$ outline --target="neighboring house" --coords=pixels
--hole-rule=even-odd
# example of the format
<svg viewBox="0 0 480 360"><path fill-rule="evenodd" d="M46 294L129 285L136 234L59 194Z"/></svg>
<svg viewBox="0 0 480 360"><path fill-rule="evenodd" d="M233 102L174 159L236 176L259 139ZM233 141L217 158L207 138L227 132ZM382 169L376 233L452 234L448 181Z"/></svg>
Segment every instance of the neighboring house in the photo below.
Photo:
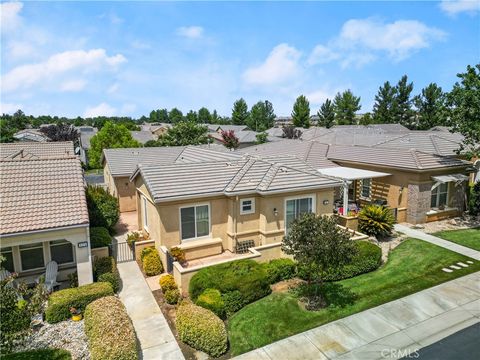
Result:
<svg viewBox="0 0 480 360"><path fill-rule="evenodd" d="M240 149L252 146L257 143L257 135L261 133L250 130L244 130L240 131L234 131L235 136L239 139L239 148ZM223 140L221 133L212 132L214 133L209 133L209 137L212 139L214 144L223 144L222 140ZM269 136L267 138L267 142L272 142L282 140L277 137Z"/></svg>
<svg viewBox="0 0 480 360"><path fill-rule="evenodd" d="M3 156L8 153L13 154L10 144L1 144L0 149L2 156L0 163L0 224L1 254L7 260L1 265L11 272L17 272L20 278L31 284L38 276L44 273L46 264L52 260L59 264L58 281L67 280L67 274L77 272L79 286L93 282L89 234L89 220L85 194L85 185L80 161L77 157L67 154L52 156L55 151L46 151L43 145L40 150L28 145L29 157ZM60 143L47 143L52 146Z"/></svg>
<svg viewBox="0 0 480 360"><path fill-rule="evenodd" d="M80 157L81 161L85 164L88 164L88 151L91 147L90 142L91 138L97 134L98 130L97 128L89 126L80 126L82 127L77 127L78 132L79 130L80 136Z"/></svg>
<svg viewBox="0 0 480 360"><path fill-rule="evenodd" d="M162 135L172 127L172 124L166 123L146 123L146 122L141 125L140 124L141 131L148 131L158 138L158 137Z"/></svg>
<svg viewBox="0 0 480 360"><path fill-rule="evenodd" d="M244 125L229 125L209 124L205 124L203 125L207 126L209 132L216 132L220 134L223 131L233 131L236 133L241 131L248 130L248 126Z"/></svg>
<svg viewBox="0 0 480 360"><path fill-rule="evenodd" d="M38 129L26 129L16 132L13 136L14 138L19 141L24 142L45 142L50 141L49 137L47 136Z"/></svg>
<svg viewBox="0 0 480 360"><path fill-rule="evenodd" d="M64 142L44 142L36 143L32 142L6 143L0 144L0 160L9 159L9 160L27 158L47 158L70 157L75 156L73 142L69 141Z"/></svg>
<svg viewBox="0 0 480 360"><path fill-rule="evenodd" d="M331 214L334 192L334 188L341 185L340 181L322 175L315 169L293 157L278 158L266 160L253 157L249 157L238 160L191 163L179 163L168 165L140 165L130 179L134 183L138 210L139 228L150 235L155 242L157 248L164 246L168 249L175 246L185 249L188 260L219 254L226 250L236 252L255 246L278 244L283 238L293 220L305 212L313 212L317 214Z"/></svg>
<svg viewBox="0 0 480 360"><path fill-rule="evenodd" d="M156 164L159 165L168 165L177 162L197 162L207 160L228 160L241 157L241 155L230 152L219 152L208 149L207 146L181 146L177 147L159 147L137 148L113 149L104 149L101 161L103 165L105 183L109 192L118 199L121 212L135 211L137 209L136 196L136 190L134 184L128 180L139 164L148 165Z"/></svg>
<svg viewBox="0 0 480 360"><path fill-rule="evenodd" d="M158 138L158 136L149 131L130 131L131 134L133 138L141 144L143 145L144 144L148 141L153 140L157 140Z"/></svg>

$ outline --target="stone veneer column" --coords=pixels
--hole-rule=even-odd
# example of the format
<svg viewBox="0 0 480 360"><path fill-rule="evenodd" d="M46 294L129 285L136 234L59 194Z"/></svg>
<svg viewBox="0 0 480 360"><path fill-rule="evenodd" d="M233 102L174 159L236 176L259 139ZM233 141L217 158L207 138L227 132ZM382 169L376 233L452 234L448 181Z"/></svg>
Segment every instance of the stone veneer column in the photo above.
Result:
<svg viewBox="0 0 480 360"><path fill-rule="evenodd" d="M431 191L432 183L422 183L420 184L409 184L408 187L407 219L407 222L415 224L422 223L426 223L426 213L430 210L431 196Z"/></svg>

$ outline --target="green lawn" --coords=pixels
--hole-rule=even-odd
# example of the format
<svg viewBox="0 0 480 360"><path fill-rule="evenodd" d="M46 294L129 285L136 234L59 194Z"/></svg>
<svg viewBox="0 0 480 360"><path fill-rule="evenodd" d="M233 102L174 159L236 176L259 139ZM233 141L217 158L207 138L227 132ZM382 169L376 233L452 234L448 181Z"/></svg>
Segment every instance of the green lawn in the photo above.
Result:
<svg viewBox="0 0 480 360"><path fill-rule="evenodd" d="M103 169L88 169L90 170L86 170L85 173L87 175L103 175Z"/></svg>
<svg viewBox="0 0 480 360"><path fill-rule="evenodd" d="M408 239L393 250L386 265L373 272L337 282L328 285L328 297L330 306L319 311L307 311L299 307L297 300L291 293L274 293L247 306L234 315L228 322L228 329L231 351L232 355L237 355L323 324L393 300L455 278L480 270L480 262L476 261L473 265L450 273L442 272L442 268L460 261L466 262L469 258L423 241L415 239Z"/></svg>
<svg viewBox="0 0 480 360"><path fill-rule="evenodd" d="M46 360L71 360L72 358L70 352L62 349L43 349L39 350L34 350L16 353L14 353L7 355L1 356L1 360L41 360L39 359Z"/></svg>
<svg viewBox="0 0 480 360"><path fill-rule="evenodd" d="M455 230L438 232L432 235L437 236L446 240L480 251L480 228L470 228L472 229Z"/></svg>

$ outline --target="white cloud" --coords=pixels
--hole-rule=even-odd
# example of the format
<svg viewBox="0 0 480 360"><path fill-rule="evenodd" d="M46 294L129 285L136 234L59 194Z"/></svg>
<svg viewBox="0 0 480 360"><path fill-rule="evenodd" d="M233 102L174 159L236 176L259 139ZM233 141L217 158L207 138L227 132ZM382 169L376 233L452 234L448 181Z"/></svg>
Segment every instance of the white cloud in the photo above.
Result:
<svg viewBox="0 0 480 360"><path fill-rule="evenodd" d="M459 13L466 12L472 14L478 13L480 10L480 0L443 0L439 5L442 11L443 11L449 15L455 15Z"/></svg>
<svg viewBox="0 0 480 360"><path fill-rule="evenodd" d="M68 80L62 83L60 87L60 90L64 92L74 92L79 91L84 89L87 83L85 80L81 79L76 79L72 80Z"/></svg>
<svg viewBox="0 0 480 360"><path fill-rule="evenodd" d="M49 81L55 80L73 71L77 74L82 73L86 74L92 72L104 69L115 69L120 64L127 60L123 55L119 54L112 56L107 56L105 49L93 49L88 51L81 50L67 51L50 56L46 61L37 63L18 66L2 76L2 87L3 91L13 91L19 89L31 88L32 86Z"/></svg>
<svg viewBox="0 0 480 360"><path fill-rule="evenodd" d="M186 27L181 27L177 28L176 33L177 35L191 39L198 39L202 37L204 32L203 28L199 26L188 26Z"/></svg>
<svg viewBox="0 0 480 360"><path fill-rule="evenodd" d="M14 103L2 103L4 102L0 103L0 114L12 114L16 112L18 110L24 108L22 104Z"/></svg>
<svg viewBox="0 0 480 360"><path fill-rule="evenodd" d="M340 58L340 54L334 51L326 46L322 45L316 45L309 57L308 61L307 61L309 65L321 64L329 62Z"/></svg>
<svg viewBox="0 0 480 360"><path fill-rule="evenodd" d="M344 69L353 67L356 68L360 68L367 64L372 62L378 58L373 54L371 53L349 53L351 54L348 54L341 60L340 64L343 70Z"/></svg>
<svg viewBox="0 0 480 360"><path fill-rule="evenodd" d="M136 104L132 103L124 103L121 109L121 113L122 115L129 114L133 113L136 109L137 108Z"/></svg>
<svg viewBox="0 0 480 360"><path fill-rule="evenodd" d="M252 85L272 85L284 83L298 76L301 72L301 67L299 61L302 53L295 48L284 43L275 46L264 62L260 65L248 68L243 74L243 78L246 83Z"/></svg>
<svg viewBox="0 0 480 360"><path fill-rule="evenodd" d="M117 92L120 86L119 83L115 83L111 85L107 90L107 91L109 94L113 94L113 93Z"/></svg>
<svg viewBox="0 0 480 360"><path fill-rule="evenodd" d="M93 107L89 107L85 110L84 115L85 118L89 118L100 116L115 116L117 112L117 109L104 102L103 102Z"/></svg>
<svg viewBox="0 0 480 360"><path fill-rule="evenodd" d="M0 12L1 26L2 32L9 31L13 30L20 25L21 21L19 14L24 5L20 2L6 2L0 4Z"/></svg>

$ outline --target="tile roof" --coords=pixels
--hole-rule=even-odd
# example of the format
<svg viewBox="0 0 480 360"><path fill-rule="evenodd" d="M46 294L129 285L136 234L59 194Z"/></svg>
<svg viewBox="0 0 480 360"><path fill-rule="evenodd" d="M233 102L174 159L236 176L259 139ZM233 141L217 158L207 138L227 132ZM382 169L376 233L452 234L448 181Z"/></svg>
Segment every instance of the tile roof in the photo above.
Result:
<svg viewBox="0 0 480 360"><path fill-rule="evenodd" d="M0 160L9 159L36 158L47 158L70 157L75 155L74 150L73 142L18 142L16 143L4 143L0 144Z"/></svg>
<svg viewBox="0 0 480 360"><path fill-rule="evenodd" d="M83 224L88 225L88 213L85 196L85 185L80 161L76 157L64 158L58 158L23 160L8 160L0 161L0 234L4 235L24 232Z"/></svg>
<svg viewBox="0 0 480 360"><path fill-rule="evenodd" d="M270 194L278 192L284 192L332 187L342 185L339 181L323 176L313 168L292 157L273 162L251 157L245 159L233 161L221 161L170 165L166 166L146 166L140 165L132 177L142 176L155 202L171 201L186 198L220 195L234 195L240 193L249 193Z"/></svg>
<svg viewBox="0 0 480 360"><path fill-rule="evenodd" d="M133 138L139 142L139 143L144 144L148 141L151 140L155 140L158 138L150 131L130 131L131 134Z"/></svg>
<svg viewBox="0 0 480 360"><path fill-rule="evenodd" d="M467 166L469 163L451 156L442 156L435 154L428 153L415 150L408 150L384 148L380 149L371 147L359 146L344 146L336 145L329 148L327 156L329 160L351 162L369 164L390 167L418 170L434 169L461 166Z"/></svg>
<svg viewBox="0 0 480 360"><path fill-rule="evenodd" d="M48 136L43 133L38 129L25 129L19 131L14 134L14 138L20 141L25 141L44 142L51 140Z"/></svg>
<svg viewBox="0 0 480 360"><path fill-rule="evenodd" d="M229 125L211 124L204 124L207 126L208 130L212 132L216 132L220 127L221 130L228 131L232 130L236 132L237 132L245 130L248 130L248 127L245 125Z"/></svg>

